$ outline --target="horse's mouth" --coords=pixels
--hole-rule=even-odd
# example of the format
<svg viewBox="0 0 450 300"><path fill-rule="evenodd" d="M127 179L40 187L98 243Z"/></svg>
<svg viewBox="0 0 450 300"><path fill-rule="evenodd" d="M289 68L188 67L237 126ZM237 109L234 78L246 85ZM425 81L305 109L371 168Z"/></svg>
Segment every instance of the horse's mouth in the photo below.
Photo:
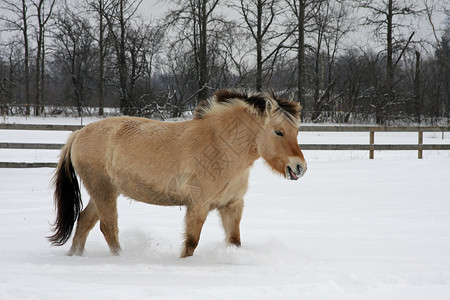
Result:
<svg viewBox="0 0 450 300"><path fill-rule="evenodd" d="M291 169L291 167L287 166L286 173L287 174L286 177L290 180L297 180L300 178L300 174L301 173L297 174Z"/></svg>

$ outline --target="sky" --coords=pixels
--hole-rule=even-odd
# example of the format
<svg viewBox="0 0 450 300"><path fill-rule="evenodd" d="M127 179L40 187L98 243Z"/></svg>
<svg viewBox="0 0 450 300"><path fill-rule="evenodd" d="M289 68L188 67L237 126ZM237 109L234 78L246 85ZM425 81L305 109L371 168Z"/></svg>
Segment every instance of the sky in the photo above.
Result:
<svg viewBox="0 0 450 300"><path fill-rule="evenodd" d="M375 39L373 28L360 26L356 26L357 30L349 34L344 41L342 49L350 47L359 47L364 49L371 48L381 50L379 41ZM162 18L169 9L174 6L175 1L165 0L143 0L139 8L139 13L146 18L152 20ZM431 26L425 17L409 20L413 25L415 32L414 40L424 39L432 43L436 43ZM445 28L446 16L443 12L433 14L432 20L437 30L437 35L439 38L442 36L443 28ZM216 9L223 9L222 13L233 18L237 18L239 14L231 9L224 9L219 7ZM450 0L417 0L421 1L435 2L439 1L441 3L441 7L450 7ZM0 40L4 40L12 34L9 33L4 33L0 32ZM358 19L364 16L364 11L359 10L356 15ZM431 54L433 50L429 47L425 49ZM405 32L405 36L409 36L411 29ZM4 11L0 11L0 14L4 14Z"/></svg>
<svg viewBox="0 0 450 300"><path fill-rule="evenodd" d="M373 28L360 26L356 26L357 29L353 32L349 34L344 43L344 48L358 46L364 48L370 47L377 48L378 42L374 36ZM142 15L148 18L154 19L163 17L170 7L174 5L174 1L164 0L166 1L156 0L143 0L139 10ZM417 18L408 21L413 25L415 32L414 39L424 39L433 43L435 43L432 28L430 24L425 17ZM437 36L440 38L445 27L446 14L442 12L437 12L433 15L432 20L437 32ZM429 2L441 2L441 7L450 7L450 0L422 0ZM238 14L230 9L225 10L225 14L234 14L233 18L237 18ZM365 11L359 10L356 14L356 18L361 18L365 15ZM404 33L409 37L410 33L409 31ZM428 52L432 50L427 47Z"/></svg>

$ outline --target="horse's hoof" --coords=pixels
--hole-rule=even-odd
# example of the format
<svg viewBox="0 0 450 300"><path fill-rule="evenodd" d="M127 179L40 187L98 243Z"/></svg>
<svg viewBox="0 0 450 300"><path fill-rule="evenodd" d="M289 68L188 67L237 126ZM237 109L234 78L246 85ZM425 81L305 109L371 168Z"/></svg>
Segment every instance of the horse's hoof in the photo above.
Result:
<svg viewBox="0 0 450 300"><path fill-rule="evenodd" d="M184 250L180 256L180 258L187 258L193 256L193 251L189 251L185 250L185 252Z"/></svg>
<svg viewBox="0 0 450 300"><path fill-rule="evenodd" d="M72 249L65 255L70 256L82 256L83 252L83 250L78 250Z"/></svg>
<svg viewBox="0 0 450 300"><path fill-rule="evenodd" d="M120 256L121 250L122 252L121 248L116 248L118 249L110 249L112 254L112 255L116 256Z"/></svg>
<svg viewBox="0 0 450 300"><path fill-rule="evenodd" d="M240 239L236 238L230 238L229 242L227 243L231 246L234 246L238 248L241 247L241 243Z"/></svg>

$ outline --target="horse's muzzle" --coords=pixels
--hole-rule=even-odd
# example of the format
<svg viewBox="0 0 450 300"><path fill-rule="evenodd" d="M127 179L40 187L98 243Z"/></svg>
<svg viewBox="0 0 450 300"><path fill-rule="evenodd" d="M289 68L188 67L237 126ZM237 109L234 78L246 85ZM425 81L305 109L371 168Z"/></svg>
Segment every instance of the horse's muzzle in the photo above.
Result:
<svg viewBox="0 0 450 300"><path fill-rule="evenodd" d="M305 166L301 166L303 165L297 163L293 168L291 166L287 166L286 171L286 178L292 180L297 180L301 177L303 176L306 171L306 163Z"/></svg>

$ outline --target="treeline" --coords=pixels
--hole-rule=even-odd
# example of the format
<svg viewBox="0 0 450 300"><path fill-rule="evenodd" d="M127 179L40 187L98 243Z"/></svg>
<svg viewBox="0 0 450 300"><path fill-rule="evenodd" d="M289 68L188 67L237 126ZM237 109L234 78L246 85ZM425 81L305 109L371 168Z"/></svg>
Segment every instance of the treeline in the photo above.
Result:
<svg viewBox="0 0 450 300"><path fill-rule="evenodd" d="M122 114L156 117L166 115L176 117L193 108L197 102L210 96L214 90L224 87L243 87L258 90L273 89L287 97L292 97L303 105L303 118L310 121L390 123L401 117L417 124L450 117L450 21L447 17L445 32L436 31L433 17L439 9L445 10L444 1L364 0L246 0L234 1L210 0L184 0L168 1L168 11L159 19L148 20L138 13L142 0L79 0L75 3L61 0L0 0L2 37L0 51L0 109L2 114L44 114L44 107L74 106L81 115L86 107L98 107L97 113L103 116L105 107L119 107ZM363 26L371 32L371 47L348 46L348 35ZM433 30L432 42L420 41L410 20L420 20Z"/></svg>

